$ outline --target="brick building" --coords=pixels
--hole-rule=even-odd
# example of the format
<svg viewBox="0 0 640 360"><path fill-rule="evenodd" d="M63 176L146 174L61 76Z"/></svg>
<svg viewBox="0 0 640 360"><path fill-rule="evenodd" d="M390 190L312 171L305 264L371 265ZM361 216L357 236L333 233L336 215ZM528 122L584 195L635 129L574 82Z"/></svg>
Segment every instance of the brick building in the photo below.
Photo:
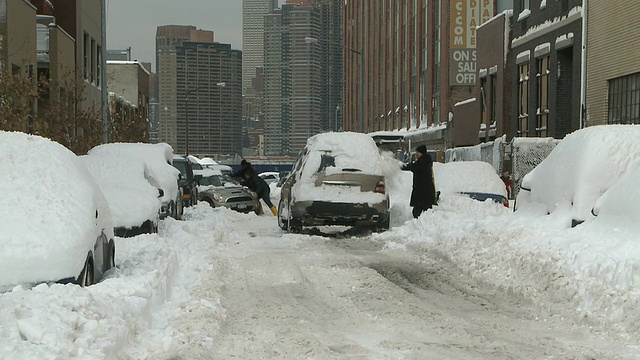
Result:
<svg viewBox="0 0 640 360"><path fill-rule="evenodd" d="M581 121L581 110L580 95L581 88L582 0L560 0L556 1L534 0L517 0L514 4L512 52L511 56L516 65L509 76L517 81L517 85L512 93L512 122L507 137L553 137L559 139L579 128Z"/></svg>
<svg viewBox="0 0 640 360"><path fill-rule="evenodd" d="M586 126L606 124L640 124L640 33L637 26L633 26L640 16L640 3L621 0L610 0L605 2L601 1L589 1L587 11L586 49L587 61L585 105L586 105Z"/></svg>

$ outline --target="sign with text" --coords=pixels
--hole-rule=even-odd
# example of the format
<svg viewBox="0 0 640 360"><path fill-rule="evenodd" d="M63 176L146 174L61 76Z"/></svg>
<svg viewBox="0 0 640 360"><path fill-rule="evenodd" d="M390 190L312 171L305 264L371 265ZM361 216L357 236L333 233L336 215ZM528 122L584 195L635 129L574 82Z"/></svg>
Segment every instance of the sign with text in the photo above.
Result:
<svg viewBox="0 0 640 360"><path fill-rule="evenodd" d="M450 85L475 85L476 81L476 27L493 17L494 13L493 6L493 0L450 0L450 12L451 16L450 23Z"/></svg>

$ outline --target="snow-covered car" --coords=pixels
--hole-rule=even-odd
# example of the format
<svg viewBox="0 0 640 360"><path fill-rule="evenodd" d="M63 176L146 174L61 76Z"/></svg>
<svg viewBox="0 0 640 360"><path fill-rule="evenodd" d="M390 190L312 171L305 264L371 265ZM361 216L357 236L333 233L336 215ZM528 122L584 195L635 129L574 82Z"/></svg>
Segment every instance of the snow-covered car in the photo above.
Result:
<svg viewBox="0 0 640 360"><path fill-rule="evenodd" d="M195 172L203 177L199 180L198 192L200 201L206 202L213 207L225 207L244 213L253 212L258 213L260 209L260 205L259 200L252 191L241 185L229 176L222 174L219 170L206 169Z"/></svg>
<svg viewBox="0 0 640 360"><path fill-rule="evenodd" d="M543 215L552 214L559 217L568 225L574 226L582 222L593 218L592 210L600 197L626 174L640 167L640 125L604 125L584 128L570 134L562 140L544 160L523 178L514 207L516 211L525 211L539 213Z"/></svg>
<svg viewBox="0 0 640 360"><path fill-rule="evenodd" d="M163 194L156 176L144 161L134 157L113 155L108 157L92 155L85 155L80 157L104 193L111 211L115 235L122 237L128 237L138 235L142 233L156 233L162 204L160 198Z"/></svg>
<svg viewBox="0 0 640 360"><path fill-rule="evenodd" d="M282 229L295 233L300 232L304 226L329 225L340 225L372 228L377 231L383 231L389 228L389 196L385 189L385 179L383 171L383 161L373 139L366 134L347 132L318 134L308 139L305 147L300 153L291 174L283 184L278 209L278 224Z"/></svg>
<svg viewBox="0 0 640 360"><path fill-rule="evenodd" d="M109 143L96 146L87 153L93 155L101 157L116 156L131 156L142 160L157 177L160 187L163 191L163 195L161 198L162 206L160 214L160 218L172 217L176 219L181 219L183 211L183 198L182 189L178 184L180 171L172 166L173 156L173 149L169 144L163 143L154 144L140 143Z"/></svg>
<svg viewBox="0 0 640 360"><path fill-rule="evenodd" d="M257 175L262 178L268 184L276 183L278 182L280 177L280 173L278 172L263 172Z"/></svg>
<svg viewBox="0 0 640 360"><path fill-rule="evenodd" d="M458 162L450 162L445 164L434 162L434 174L437 190L440 194L438 198L443 199L449 196L455 196L457 195L469 197L475 200L482 201L489 200L508 207L509 205L505 183L500 179L492 165L486 162L478 161L460 161Z"/></svg>
<svg viewBox="0 0 640 360"><path fill-rule="evenodd" d="M44 282L73 282L85 287L100 280L106 271L115 265L115 246L111 214L104 195L83 163L75 154L63 146L51 140L18 132L0 132L0 187L4 195L0 198L0 288L5 290L16 284L31 285Z"/></svg>

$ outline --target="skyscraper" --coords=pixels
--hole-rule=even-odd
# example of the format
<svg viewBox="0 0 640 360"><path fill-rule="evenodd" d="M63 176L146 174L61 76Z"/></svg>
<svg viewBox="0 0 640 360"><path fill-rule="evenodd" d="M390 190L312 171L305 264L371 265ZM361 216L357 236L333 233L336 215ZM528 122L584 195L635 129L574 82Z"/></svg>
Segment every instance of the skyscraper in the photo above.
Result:
<svg viewBox="0 0 640 360"><path fill-rule="evenodd" d="M232 155L241 154L242 87L242 51L230 49L232 45L214 42L213 31L198 30L192 26L167 25L158 27L156 38L157 73L159 90L159 104L158 108L160 120L159 139L173 146L175 153L183 154L187 153L201 156Z"/></svg>
<svg viewBox="0 0 640 360"><path fill-rule="evenodd" d="M264 32L265 28L264 24L264 16L268 14L274 9L278 7L278 0L243 0L242 4L243 18L243 62L242 66L243 78L243 93L247 89L251 87L251 81L256 75L256 68L263 66L264 58Z"/></svg>
<svg viewBox="0 0 640 360"><path fill-rule="evenodd" d="M342 77L341 12L342 0L306 0L284 5L266 18L265 35L265 153L272 156L285 155L295 156L304 146L308 138L323 131L332 131L339 127L336 121L337 109L341 103L342 89L341 85Z"/></svg>

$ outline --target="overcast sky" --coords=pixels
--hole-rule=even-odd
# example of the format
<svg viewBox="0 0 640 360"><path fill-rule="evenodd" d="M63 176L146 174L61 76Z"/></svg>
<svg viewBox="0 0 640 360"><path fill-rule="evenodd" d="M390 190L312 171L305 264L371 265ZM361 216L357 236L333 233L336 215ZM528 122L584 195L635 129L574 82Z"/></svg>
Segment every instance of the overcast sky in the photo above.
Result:
<svg viewBox="0 0 640 360"><path fill-rule="evenodd" d="M107 49L124 49L128 47L132 47L132 58L142 62L151 62L155 71L155 35L157 26L164 25L193 25L200 29L214 31L214 41L231 44L233 49L242 49L242 0L107 0Z"/></svg>

